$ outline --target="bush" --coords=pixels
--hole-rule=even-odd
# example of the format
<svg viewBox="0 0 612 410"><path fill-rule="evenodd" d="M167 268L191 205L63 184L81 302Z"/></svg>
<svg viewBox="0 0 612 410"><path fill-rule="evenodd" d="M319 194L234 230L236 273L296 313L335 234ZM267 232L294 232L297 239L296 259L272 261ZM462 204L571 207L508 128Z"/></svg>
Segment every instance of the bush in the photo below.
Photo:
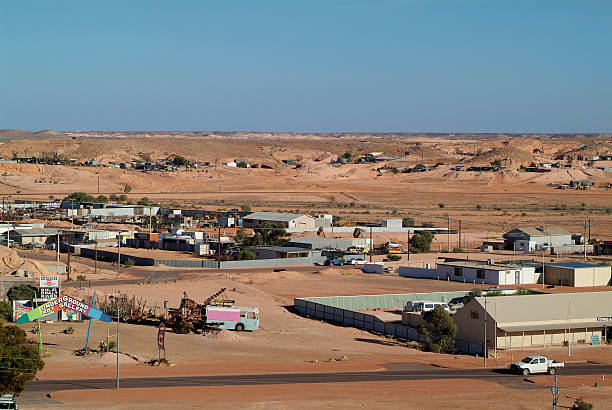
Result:
<svg viewBox="0 0 612 410"><path fill-rule="evenodd" d="M86 281L86 276L84 275L78 275L77 277L77 281Z"/></svg>
<svg viewBox="0 0 612 410"><path fill-rule="evenodd" d="M130 185L125 185L124 188L124 193L129 193L132 189Z"/></svg>
<svg viewBox="0 0 612 410"><path fill-rule="evenodd" d="M109 200L110 199L103 195L99 195L99 196L95 198L95 202L100 203L108 203Z"/></svg>
<svg viewBox="0 0 612 410"><path fill-rule="evenodd" d="M129 258L125 261L124 265L126 268L130 268L134 266L135 264L134 260L130 258Z"/></svg>
<svg viewBox="0 0 612 410"><path fill-rule="evenodd" d="M388 260L391 261L399 261L401 258L401 256L397 254L388 254L387 257Z"/></svg>
<svg viewBox="0 0 612 410"><path fill-rule="evenodd" d="M15 326L0 326L0 369L4 369L0 374L0 395L7 394L18 394L24 390L26 382L35 378L38 371L42 370L44 366L44 362L41 358L38 346L32 343L27 339L25 331Z"/></svg>
<svg viewBox="0 0 612 410"><path fill-rule="evenodd" d="M8 322L12 320L12 308L11 303L10 303L6 301L0 301L0 324L2 320Z"/></svg>
<svg viewBox="0 0 612 410"><path fill-rule="evenodd" d="M402 227L413 227L415 222L414 223L414 219L408 216L406 216L402 218Z"/></svg>
<svg viewBox="0 0 612 410"><path fill-rule="evenodd" d="M118 200L122 202L126 202L128 199L127 195L123 194L118 197ZM131 191L131 188L130 189Z"/></svg>
<svg viewBox="0 0 612 410"><path fill-rule="evenodd" d="M110 342L109 340L108 347L108 351L110 351L114 350L117 346L116 341L112 340Z"/></svg>
<svg viewBox="0 0 612 410"><path fill-rule="evenodd" d="M428 228L433 228L434 226L435 225L431 222L426 222L422 223L421 227Z"/></svg>
<svg viewBox="0 0 612 410"><path fill-rule="evenodd" d="M438 203L439 208L444 208L445 206L445 204L443 203Z"/></svg>
<svg viewBox="0 0 612 410"><path fill-rule="evenodd" d="M245 212L251 212L251 207L250 205L245 203L241 205L241 210Z"/></svg>
<svg viewBox="0 0 612 410"><path fill-rule="evenodd" d="M177 167L183 166L185 167L189 165L191 163L187 159L179 155L175 155L172 161L172 165L176 166Z"/></svg>
<svg viewBox="0 0 612 410"><path fill-rule="evenodd" d="M427 231L422 231L415 234L411 239L411 252L418 253L425 253L430 251L431 244L433 240L434 236L431 232Z"/></svg>
<svg viewBox="0 0 612 410"><path fill-rule="evenodd" d="M574 410L589 410L593 409L593 404L586 402L581 398L577 398L574 402L574 403L571 409Z"/></svg>
<svg viewBox="0 0 612 410"><path fill-rule="evenodd" d="M63 199L63 201L67 201L68 202L72 201L77 202L96 202L96 199L92 196L84 192L73 192L73 193Z"/></svg>
<svg viewBox="0 0 612 410"><path fill-rule="evenodd" d="M9 289L7 293L7 296L10 302L17 300L29 300L33 299L36 293L35 289L28 285L24 284L22 285L14 286Z"/></svg>
<svg viewBox="0 0 612 410"><path fill-rule="evenodd" d="M462 253L464 252L462 248L458 247L454 247L456 248L453 248L452 252L457 253Z"/></svg>
<svg viewBox="0 0 612 410"><path fill-rule="evenodd" d="M252 252L248 250L242 250L238 252L236 256L236 260L254 260L255 258L255 254Z"/></svg>
<svg viewBox="0 0 612 410"><path fill-rule="evenodd" d="M483 207L479 204L476 205L476 210L481 210L482 208Z"/></svg>

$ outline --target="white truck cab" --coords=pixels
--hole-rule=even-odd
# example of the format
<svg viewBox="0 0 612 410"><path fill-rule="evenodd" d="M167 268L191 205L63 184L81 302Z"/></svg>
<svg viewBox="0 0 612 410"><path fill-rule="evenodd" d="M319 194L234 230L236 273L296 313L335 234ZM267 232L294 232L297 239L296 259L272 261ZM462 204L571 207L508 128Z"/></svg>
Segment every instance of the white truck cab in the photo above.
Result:
<svg viewBox="0 0 612 410"><path fill-rule="evenodd" d="M564 367L564 363L559 361L551 360L543 356L529 356L518 362L512 363L510 366L510 370L515 373L525 375L541 373L547 373L551 375L555 374L558 370L560 368Z"/></svg>

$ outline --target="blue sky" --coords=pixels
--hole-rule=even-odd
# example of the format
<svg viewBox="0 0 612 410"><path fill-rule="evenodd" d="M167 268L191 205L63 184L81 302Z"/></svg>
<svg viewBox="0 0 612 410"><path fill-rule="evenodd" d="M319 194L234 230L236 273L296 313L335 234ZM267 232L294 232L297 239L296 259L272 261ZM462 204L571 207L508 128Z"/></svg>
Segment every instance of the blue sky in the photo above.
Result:
<svg viewBox="0 0 612 410"><path fill-rule="evenodd" d="M567 0L405 0L159 1L115 0L95 1L5 1L0 1L0 128L79 130L224 130L328 132L612 132L612 2Z"/></svg>

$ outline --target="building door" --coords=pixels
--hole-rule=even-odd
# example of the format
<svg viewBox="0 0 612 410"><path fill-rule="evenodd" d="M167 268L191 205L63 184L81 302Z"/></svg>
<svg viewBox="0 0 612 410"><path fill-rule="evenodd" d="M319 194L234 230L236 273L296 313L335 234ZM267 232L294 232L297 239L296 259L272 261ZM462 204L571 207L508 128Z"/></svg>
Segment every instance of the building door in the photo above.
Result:
<svg viewBox="0 0 612 410"><path fill-rule="evenodd" d="M520 271L516 270L518 271L515 271L515 284L519 284L521 283L520 280Z"/></svg>

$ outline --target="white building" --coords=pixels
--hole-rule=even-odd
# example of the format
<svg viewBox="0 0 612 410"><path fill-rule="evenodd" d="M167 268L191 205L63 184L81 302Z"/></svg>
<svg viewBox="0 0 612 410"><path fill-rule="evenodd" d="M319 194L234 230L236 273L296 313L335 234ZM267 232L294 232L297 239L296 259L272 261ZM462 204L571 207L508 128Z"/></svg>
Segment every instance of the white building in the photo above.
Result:
<svg viewBox="0 0 612 410"><path fill-rule="evenodd" d="M399 268L399 276L409 277L459 281L469 283L476 283L496 285L506 285L533 284L537 283L539 276L535 271L535 267L507 265L489 263L485 263L477 261L455 261L451 262L441 262L437 264L437 269L402 267Z"/></svg>

